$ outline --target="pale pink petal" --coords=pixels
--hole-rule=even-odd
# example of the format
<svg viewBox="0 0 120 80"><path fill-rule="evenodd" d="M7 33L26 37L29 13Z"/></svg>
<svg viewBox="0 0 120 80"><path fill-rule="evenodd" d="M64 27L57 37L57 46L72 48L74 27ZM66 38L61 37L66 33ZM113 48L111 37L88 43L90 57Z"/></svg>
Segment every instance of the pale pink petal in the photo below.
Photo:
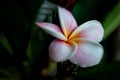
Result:
<svg viewBox="0 0 120 80"><path fill-rule="evenodd" d="M69 57L75 53L76 53L77 49L77 46L73 44L73 45L67 43L59 40L55 40L50 44L49 49L49 53L50 59L57 62L61 62L69 59Z"/></svg>
<svg viewBox="0 0 120 80"><path fill-rule="evenodd" d="M60 20L61 26L65 36L68 37L70 34L75 28L76 26L77 28L77 24L74 18L71 13L72 12L70 12L64 8L60 7L58 7L59 18Z"/></svg>
<svg viewBox="0 0 120 80"><path fill-rule="evenodd" d="M78 49L76 54L70 57L72 58L68 59L73 63L78 65L82 67L90 67L98 64L98 62L99 64L101 60L103 55L103 48L99 43L92 41L84 39L81 39L79 44L78 45Z"/></svg>
<svg viewBox="0 0 120 80"><path fill-rule="evenodd" d="M41 28L46 32L51 35L61 40L66 40L66 38L61 31L61 30L57 25L49 23L41 22L40 23L36 23L36 25L37 25Z"/></svg>
<svg viewBox="0 0 120 80"><path fill-rule="evenodd" d="M70 37L71 38L75 36L76 37L85 38L90 40L94 40L98 42L100 42L102 40L104 33L103 27L102 26L100 22L96 20L93 20L89 21L81 25L73 31L73 32Z"/></svg>

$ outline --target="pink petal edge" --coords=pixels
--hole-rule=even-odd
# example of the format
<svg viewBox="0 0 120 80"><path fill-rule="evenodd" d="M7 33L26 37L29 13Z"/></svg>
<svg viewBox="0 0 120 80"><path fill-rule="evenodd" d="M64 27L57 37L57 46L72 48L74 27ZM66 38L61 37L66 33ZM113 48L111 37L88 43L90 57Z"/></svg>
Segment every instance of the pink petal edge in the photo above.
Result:
<svg viewBox="0 0 120 80"><path fill-rule="evenodd" d="M64 34L66 37L70 35L73 30L77 27L77 24L74 18L71 13L72 12L70 12L64 8L63 8L59 6L58 9L59 17L62 29L64 33Z"/></svg>
<svg viewBox="0 0 120 80"><path fill-rule="evenodd" d="M67 41L65 40L67 40L65 36L63 34L61 30L57 25L49 23L43 22L38 23L40 22L36 23L36 25L43 29L45 32L53 36L58 39L63 40Z"/></svg>
<svg viewBox="0 0 120 80"><path fill-rule="evenodd" d="M93 40L94 42L94 40L98 42L100 42L102 39L104 34L104 30L100 22L96 20L90 20L92 21L88 21L84 23L74 30L72 34L71 33L71 37L72 37L77 34L78 34L78 37L81 38L85 38L91 40Z"/></svg>

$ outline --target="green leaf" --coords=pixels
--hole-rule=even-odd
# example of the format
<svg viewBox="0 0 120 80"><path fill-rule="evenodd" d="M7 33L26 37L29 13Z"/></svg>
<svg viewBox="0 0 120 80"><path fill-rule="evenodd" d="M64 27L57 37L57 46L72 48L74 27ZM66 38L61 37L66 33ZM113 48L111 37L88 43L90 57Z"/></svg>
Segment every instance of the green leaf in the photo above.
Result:
<svg viewBox="0 0 120 80"><path fill-rule="evenodd" d="M0 42L5 49L12 55L13 53L12 49L6 37L2 32L0 35Z"/></svg>
<svg viewBox="0 0 120 80"><path fill-rule="evenodd" d="M75 5L72 12L79 26L80 24L93 19L98 19L100 15L101 14L95 14L99 12L99 7L101 6L100 2L101 4L101 0L79 0L75 3L77 4Z"/></svg>
<svg viewBox="0 0 120 80"><path fill-rule="evenodd" d="M108 37L118 26L119 28L120 22L120 0L118 3L114 8L108 15L103 22L103 24L105 31L104 39Z"/></svg>
<svg viewBox="0 0 120 80"><path fill-rule="evenodd" d="M53 39L53 37L45 33L43 30L36 26L35 25L31 33L31 38L27 47L26 54L27 52L27 57L29 58L30 62L34 62L37 58L41 56L43 58L47 60L46 58L48 58L48 52L47 54L48 50L48 47L50 43Z"/></svg>
<svg viewBox="0 0 120 80"><path fill-rule="evenodd" d="M107 64L105 63L106 64L101 64L93 67L87 68L81 68L78 70L76 71L78 72L76 76L73 76L73 80L75 79L76 80L83 79L84 80L88 79L87 80L91 79L89 80L119 80L120 79L119 74L120 76L120 62L112 62Z"/></svg>
<svg viewBox="0 0 120 80"><path fill-rule="evenodd" d="M31 38L28 45L27 50L26 52L28 57L30 61L34 61L34 60L38 55L42 49L46 40L44 40L46 36L46 34L39 28L34 26L34 27L31 33Z"/></svg>

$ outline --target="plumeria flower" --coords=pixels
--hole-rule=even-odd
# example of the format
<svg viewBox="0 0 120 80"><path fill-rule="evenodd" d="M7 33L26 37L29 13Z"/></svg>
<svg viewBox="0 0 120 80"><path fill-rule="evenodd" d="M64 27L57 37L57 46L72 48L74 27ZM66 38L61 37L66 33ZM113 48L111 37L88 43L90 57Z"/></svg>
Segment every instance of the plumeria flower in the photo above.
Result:
<svg viewBox="0 0 120 80"><path fill-rule="evenodd" d="M51 60L58 62L62 62L68 60L69 60L73 63L82 67L90 67L98 64L100 61L103 55L103 48L99 43L102 39L104 31L102 27L101 23L96 20L92 20L82 24L83 25L78 26L74 18L70 12L64 8L60 7L58 7L58 11L60 22L61 28L57 25L51 23L43 22L37 22L36 24L45 31L49 34L55 37L56 39L52 41L49 47L49 55Z"/></svg>

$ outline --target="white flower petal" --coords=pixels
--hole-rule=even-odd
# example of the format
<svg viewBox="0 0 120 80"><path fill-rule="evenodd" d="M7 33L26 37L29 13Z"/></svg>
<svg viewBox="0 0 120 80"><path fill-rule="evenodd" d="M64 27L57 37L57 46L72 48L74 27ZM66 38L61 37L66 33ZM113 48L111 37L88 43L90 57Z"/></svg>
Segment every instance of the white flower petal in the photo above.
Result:
<svg viewBox="0 0 120 80"><path fill-rule="evenodd" d="M37 25L41 28L47 33L57 38L57 39L64 40L68 40L66 38L61 31L61 30L57 25L49 23L41 22L40 23L36 23L36 25Z"/></svg>
<svg viewBox="0 0 120 80"><path fill-rule="evenodd" d="M77 46L73 44L74 45L70 44L69 44L63 41L57 40L55 40L50 44L49 49L49 53L50 59L57 62L61 62L69 59L69 58L72 54L76 53L77 49Z"/></svg>
<svg viewBox="0 0 120 80"><path fill-rule="evenodd" d="M90 67L96 65L101 61L103 54L103 49L101 45L99 43L92 41L84 39L80 39L80 44L79 42L77 53L70 58L69 60L73 63L78 65L82 67Z"/></svg>
<svg viewBox="0 0 120 80"><path fill-rule="evenodd" d="M60 20L61 26L65 36L69 36L72 31L77 27L77 24L74 18L71 13L72 12L70 12L64 8L60 7L58 7L59 18Z"/></svg>
<svg viewBox="0 0 120 80"><path fill-rule="evenodd" d="M71 38L75 36L81 38L85 38L90 40L94 40L98 42L100 42L102 40L104 33L103 27L102 26L100 22L96 20L92 20L84 23L74 30L70 37Z"/></svg>

